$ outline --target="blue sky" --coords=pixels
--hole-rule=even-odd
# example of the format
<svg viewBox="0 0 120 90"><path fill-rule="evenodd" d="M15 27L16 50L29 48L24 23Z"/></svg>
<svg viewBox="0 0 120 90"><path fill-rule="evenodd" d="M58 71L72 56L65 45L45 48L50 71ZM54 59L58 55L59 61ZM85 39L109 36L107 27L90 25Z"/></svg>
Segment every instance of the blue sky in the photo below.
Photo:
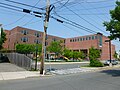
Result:
<svg viewBox="0 0 120 90"><path fill-rule="evenodd" d="M114 9L116 0L50 0L50 3L54 5L55 7L56 8L51 11L51 16L55 16L54 17L64 21L66 21L56 15L59 15L72 21L78 24L83 26L89 29L86 31L82 29L78 28L77 28L71 25L64 23L57 22L57 21L51 18L50 19L47 31L48 35L49 34L66 38L72 37L81 36L92 34L95 34L96 32L100 32L107 36L109 35L109 32L106 31L104 25L103 27L103 22L105 21L109 21L110 19L109 10L110 10ZM17 26L20 26L33 29L40 31L41 31L45 30L43 28L44 14L42 18L38 18L32 15L21 12L20 11L22 11L21 7L22 8L28 9L34 11L45 12L45 10L41 10L39 9L26 6L10 2L9 2L5 0L0 0L0 23L4 24L3 25L3 28L9 30ZM38 7L43 8L45 8L46 4L46 0L10 0L13 1L19 2L23 3ZM11 7L12 8L19 10L21 10L19 11L15 11L13 10L1 7L2 6L10 7L8 6L4 5L2 3L17 6L21 8L14 8L16 7ZM120 50L120 45L119 41L113 41L113 42L116 46L116 51Z"/></svg>

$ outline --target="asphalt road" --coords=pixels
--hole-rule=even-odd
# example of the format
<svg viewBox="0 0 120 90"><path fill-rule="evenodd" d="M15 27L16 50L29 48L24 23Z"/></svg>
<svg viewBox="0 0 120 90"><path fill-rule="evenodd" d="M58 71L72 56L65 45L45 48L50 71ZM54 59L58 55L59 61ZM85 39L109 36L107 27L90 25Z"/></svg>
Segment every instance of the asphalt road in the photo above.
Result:
<svg viewBox="0 0 120 90"><path fill-rule="evenodd" d="M56 64L48 63L50 64L45 64L45 68L46 70L51 68L52 69L66 69L73 68L77 68L84 65L87 65L87 63L82 63L68 64L58 64L60 63ZM9 63L0 63L0 72L15 72L22 71L26 71L26 70L13 64ZM39 64L37 68L40 69L40 65ZM35 67L34 64L33 67Z"/></svg>
<svg viewBox="0 0 120 90"><path fill-rule="evenodd" d="M2 81L0 81L0 90L120 90L120 69L115 69L113 70L108 70L99 72L83 73L68 75L60 75L48 77L45 77L29 78L21 80Z"/></svg>
<svg viewBox="0 0 120 90"><path fill-rule="evenodd" d="M44 67L46 69L51 69L49 68L54 69L67 69L76 68L86 65L88 65L88 63L76 63L72 64L74 63L70 64L72 63L66 64L56 64L48 63L50 64L45 64ZM40 69L40 65L39 64L37 68ZM36 67L34 65L31 67Z"/></svg>

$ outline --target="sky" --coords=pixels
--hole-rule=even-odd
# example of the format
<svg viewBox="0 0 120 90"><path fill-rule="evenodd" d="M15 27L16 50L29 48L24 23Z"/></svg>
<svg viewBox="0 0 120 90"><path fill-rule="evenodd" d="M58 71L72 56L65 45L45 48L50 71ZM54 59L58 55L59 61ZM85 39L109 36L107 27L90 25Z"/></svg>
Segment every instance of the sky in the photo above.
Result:
<svg viewBox="0 0 120 90"><path fill-rule="evenodd" d="M115 5L116 0L50 0L50 5L54 6L55 8L51 10L50 15L57 19L64 21L65 22L61 23L54 19L50 17L50 19L48 25L47 34L53 35L65 38L69 38L74 37L87 35L91 34L95 34L98 32L100 32L104 34L102 35L109 36L109 32L107 31L103 25L104 20L105 21L109 21L111 18L109 12L109 11L114 9L116 4ZM46 1L48 0L0 0L0 23L3 24L2 28L9 30L17 26L21 26L27 28L34 29L40 31L44 31L44 27L43 29L44 24L45 14L44 16L46 5ZM116 40L113 40L112 43L115 44L116 48L116 52L120 50L120 42ZM35 11L43 13L41 18L37 17L35 17L33 11ZM27 6L16 3L10 2L13 1L30 5L35 6L33 7ZM31 10L31 12L30 14L22 12L24 8L25 9ZM34 8L37 7L41 8L42 9Z"/></svg>

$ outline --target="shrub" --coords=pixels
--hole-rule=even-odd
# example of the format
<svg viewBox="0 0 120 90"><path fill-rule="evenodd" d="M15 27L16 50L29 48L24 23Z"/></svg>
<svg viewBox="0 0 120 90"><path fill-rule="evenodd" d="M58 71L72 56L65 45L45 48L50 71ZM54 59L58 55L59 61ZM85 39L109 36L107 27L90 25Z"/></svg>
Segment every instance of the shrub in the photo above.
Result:
<svg viewBox="0 0 120 90"><path fill-rule="evenodd" d="M93 67L103 67L103 64L98 60L90 60L90 66Z"/></svg>

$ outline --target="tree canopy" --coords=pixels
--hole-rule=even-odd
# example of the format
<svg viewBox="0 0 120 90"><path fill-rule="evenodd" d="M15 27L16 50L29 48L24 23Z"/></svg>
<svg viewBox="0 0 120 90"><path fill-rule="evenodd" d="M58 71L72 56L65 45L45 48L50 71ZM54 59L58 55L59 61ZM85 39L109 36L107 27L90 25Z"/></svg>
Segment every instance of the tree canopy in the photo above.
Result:
<svg viewBox="0 0 120 90"><path fill-rule="evenodd" d="M58 54L62 52L62 46L60 41L55 41L51 42L50 46L47 47L47 49L49 52L53 52L57 54Z"/></svg>
<svg viewBox="0 0 120 90"><path fill-rule="evenodd" d="M43 51L42 50L42 45L40 44L17 44L16 47L16 51L20 53L26 53L35 52L37 50L39 52Z"/></svg>
<svg viewBox="0 0 120 90"><path fill-rule="evenodd" d="M93 47L92 46L89 50L89 59L92 60L98 60L96 59L100 57L100 50L96 49Z"/></svg>
<svg viewBox="0 0 120 90"><path fill-rule="evenodd" d="M63 50L63 55L68 58L71 59L69 58L80 59L84 59L86 57L84 53L83 52L73 51L66 48Z"/></svg>
<svg viewBox="0 0 120 90"><path fill-rule="evenodd" d="M3 32L3 28L1 28L1 32L0 45L0 49L4 48L2 47L4 46L2 46L6 39L6 35L4 31Z"/></svg>
<svg viewBox="0 0 120 90"><path fill-rule="evenodd" d="M116 1L116 6L114 10L110 10L111 20L108 22L106 21L103 23L106 28L106 31L110 31L110 36L109 37L111 40L115 39L119 39L120 41L120 2L118 1Z"/></svg>
<svg viewBox="0 0 120 90"><path fill-rule="evenodd" d="M100 50L96 49L93 47L92 46L89 50L89 54L90 64L91 67L102 67L104 65L97 59L100 58Z"/></svg>

